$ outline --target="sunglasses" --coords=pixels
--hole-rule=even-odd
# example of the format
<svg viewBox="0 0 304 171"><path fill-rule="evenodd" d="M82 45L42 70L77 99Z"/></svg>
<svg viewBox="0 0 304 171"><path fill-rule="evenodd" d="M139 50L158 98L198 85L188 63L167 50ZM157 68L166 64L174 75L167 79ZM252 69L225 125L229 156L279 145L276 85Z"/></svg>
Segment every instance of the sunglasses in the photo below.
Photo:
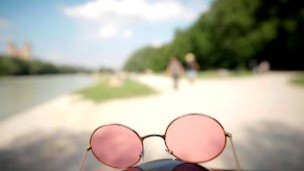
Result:
<svg viewBox="0 0 304 171"><path fill-rule="evenodd" d="M153 137L159 137L163 139L167 148L167 152L177 159L186 163L204 163L212 160L221 154L226 146L227 138L229 138L237 168L240 170L240 168L232 140L232 135L224 130L223 126L215 119L207 115L192 113L190 114L184 115L173 120L167 127L164 135L155 134L147 135L142 137L134 130L124 125L118 124L112 124L100 126L92 133L89 144L90 144L83 157L79 170L81 169L88 151L92 151L93 155L102 163L113 168L122 169L130 168L138 163L144 156L144 149L143 142L146 138Z"/></svg>

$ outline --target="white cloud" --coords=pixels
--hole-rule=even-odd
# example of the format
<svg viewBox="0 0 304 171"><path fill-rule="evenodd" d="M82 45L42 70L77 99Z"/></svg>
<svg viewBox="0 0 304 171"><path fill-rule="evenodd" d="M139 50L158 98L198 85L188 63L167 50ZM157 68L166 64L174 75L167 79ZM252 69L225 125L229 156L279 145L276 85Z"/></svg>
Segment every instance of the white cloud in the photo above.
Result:
<svg viewBox="0 0 304 171"><path fill-rule="evenodd" d="M64 8L65 14L69 16L80 20L84 22L83 27L89 28L87 34L92 38L96 38L104 40L127 38L132 38L134 33L130 30L125 30L125 28L130 28L142 24L164 24L186 22L194 21L202 11L207 11L209 7L209 3L206 1L198 0L194 0L190 3L184 4L177 0L91 0L79 5Z"/></svg>
<svg viewBox="0 0 304 171"><path fill-rule="evenodd" d="M131 38L133 35L133 34L132 30L125 30L122 34L123 37L127 38Z"/></svg>
<svg viewBox="0 0 304 171"><path fill-rule="evenodd" d="M114 20L126 20L134 22L143 20L148 21L155 22L159 22L171 20L193 20L197 15L191 8L184 6L176 1L172 0L153 1L143 0L96 0L94 1L90 1L84 4L73 7L66 8L65 13L69 16L89 20L94 20L103 22L107 22L109 19Z"/></svg>
<svg viewBox="0 0 304 171"><path fill-rule="evenodd" d="M7 28L9 26L9 22L6 20L2 18L0 18L0 28Z"/></svg>
<svg viewBox="0 0 304 171"><path fill-rule="evenodd" d="M133 35L133 31L129 29L125 30L120 29L116 26L112 24L107 24L109 25L105 25L100 28L99 33L99 38L104 39L102 40L107 40L117 38L131 38Z"/></svg>
<svg viewBox="0 0 304 171"><path fill-rule="evenodd" d="M104 26L99 30L99 34L100 38L104 39L108 39L116 37L116 36L118 32L117 26L116 28L114 25L110 24L105 26Z"/></svg>

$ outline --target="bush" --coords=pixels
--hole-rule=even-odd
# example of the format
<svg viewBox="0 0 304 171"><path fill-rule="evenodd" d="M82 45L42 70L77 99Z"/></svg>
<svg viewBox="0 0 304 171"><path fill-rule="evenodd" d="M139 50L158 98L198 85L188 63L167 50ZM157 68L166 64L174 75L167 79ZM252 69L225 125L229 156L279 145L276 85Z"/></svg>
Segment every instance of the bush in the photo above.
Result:
<svg viewBox="0 0 304 171"><path fill-rule="evenodd" d="M87 72L89 72L89 70L83 68L70 66L59 66L49 63L38 60L25 60L17 58L4 56L0 56L0 76L3 75L26 75L45 74L49 74L66 73Z"/></svg>

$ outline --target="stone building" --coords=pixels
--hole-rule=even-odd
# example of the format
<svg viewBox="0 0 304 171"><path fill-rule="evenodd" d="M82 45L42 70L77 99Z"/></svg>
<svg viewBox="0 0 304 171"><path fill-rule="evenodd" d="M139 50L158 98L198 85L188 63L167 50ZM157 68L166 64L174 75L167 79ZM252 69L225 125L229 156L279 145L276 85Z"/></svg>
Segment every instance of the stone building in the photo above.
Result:
<svg viewBox="0 0 304 171"><path fill-rule="evenodd" d="M23 59L30 60L32 57L31 50L31 46L29 42L28 44L28 42L23 45L22 48L18 48L13 42L9 41L7 44L7 55L10 57L18 58Z"/></svg>

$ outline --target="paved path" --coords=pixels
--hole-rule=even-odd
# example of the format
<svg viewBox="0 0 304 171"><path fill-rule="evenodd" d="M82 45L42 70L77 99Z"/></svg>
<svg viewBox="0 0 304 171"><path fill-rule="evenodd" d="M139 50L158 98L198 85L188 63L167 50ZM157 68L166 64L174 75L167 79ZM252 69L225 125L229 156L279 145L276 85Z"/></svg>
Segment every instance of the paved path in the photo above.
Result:
<svg viewBox="0 0 304 171"><path fill-rule="evenodd" d="M83 150L87 147L90 134L95 128L103 124L116 122L130 126L141 135L155 133L164 134L167 125L175 118L181 115L194 112L208 114L220 121L226 130L232 133L235 144L242 168L251 169L296 170L302 170L304 166L302 161L304 157L304 88L288 83L293 74L287 73L268 73L270 74L238 78L210 79L201 80L192 85L182 79L179 91L172 90L171 80L166 77L150 75L135 76L136 79L159 90L159 94L146 97L116 100L100 103L84 100L77 96L65 95L4 121L0 122L0 168L5 171L18 170L44 171L59 170L76 170L82 155ZM164 150L165 146L162 140L157 138L152 138L145 142L146 153L145 161L169 157ZM220 157L203 165L218 168L235 168L229 142L226 148ZM86 166L88 171L100 166L90 154Z"/></svg>

